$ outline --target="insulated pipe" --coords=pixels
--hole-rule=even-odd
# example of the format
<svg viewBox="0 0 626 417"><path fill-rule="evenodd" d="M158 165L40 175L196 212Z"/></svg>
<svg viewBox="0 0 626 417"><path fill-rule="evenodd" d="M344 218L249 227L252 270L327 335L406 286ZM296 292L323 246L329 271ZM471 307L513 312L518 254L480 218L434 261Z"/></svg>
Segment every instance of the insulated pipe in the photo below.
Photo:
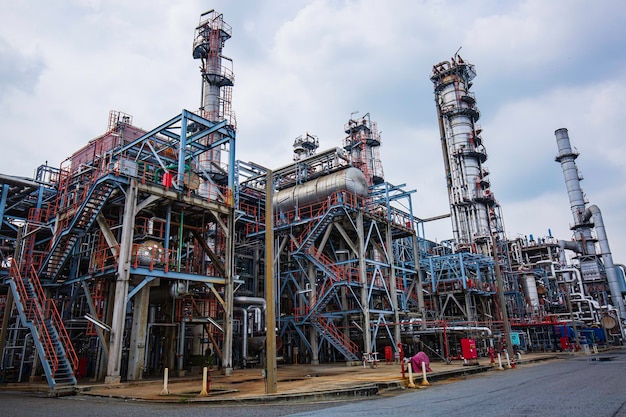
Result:
<svg viewBox="0 0 626 417"><path fill-rule="evenodd" d="M622 272L621 281L618 277L618 281L623 292L626 292L626 266L622 264L615 264L615 266L620 268Z"/></svg>
<svg viewBox="0 0 626 417"><path fill-rule="evenodd" d="M258 297L240 296L238 296L233 298L234 303L237 304L258 304L262 305L262 306L265 311L266 305L266 301L264 298Z"/></svg>
<svg viewBox="0 0 626 417"><path fill-rule="evenodd" d="M592 205L585 210L583 220L587 221L591 218L593 219L594 227L598 241L600 252L605 269L613 303L617 307L622 319L626 319L626 309L624 303L624 299L622 295L613 261L607 236L600 209L596 205Z"/></svg>
<svg viewBox="0 0 626 417"><path fill-rule="evenodd" d="M246 362L248 359L247 345L248 331L248 311L240 307L233 307L233 311L241 311L243 317L242 344L242 357Z"/></svg>
<svg viewBox="0 0 626 417"><path fill-rule="evenodd" d="M578 254L582 253L582 249L580 245L580 242L575 241L571 241L559 240L559 245L562 250L566 250L564 249L570 250Z"/></svg>
<svg viewBox="0 0 626 417"><path fill-rule="evenodd" d="M248 353L248 310L241 307L234 307L233 310L237 311L241 311L243 318L242 345L242 357L245 361L249 360ZM266 307L266 300L262 298L258 297L239 296L233 298L234 304L244 304L261 305L264 311Z"/></svg>
<svg viewBox="0 0 626 417"><path fill-rule="evenodd" d="M11 176L3 174L0 174L0 184L9 184L15 186L19 186L37 188L41 186L41 184L29 179Z"/></svg>
<svg viewBox="0 0 626 417"><path fill-rule="evenodd" d="M583 287L582 278L579 270L575 268L561 268L563 269L555 270L555 273L566 273L573 272L577 278L574 278L578 281L579 289L582 293ZM570 283L574 281L574 279L568 279L564 277L563 276L564 281L569 284Z"/></svg>
<svg viewBox="0 0 626 417"><path fill-rule="evenodd" d="M263 330L261 326L262 324L262 318L261 307L252 305L246 308L246 309L249 313L254 312L254 317L253 324L257 325L256 326L250 325L250 329L256 328L255 329L256 332L260 332Z"/></svg>
<svg viewBox="0 0 626 417"><path fill-rule="evenodd" d="M489 337L493 336L492 335L492 331L489 327L479 326L445 326L441 327L428 327L427 331L445 331L443 332L452 331L484 331L488 333ZM420 323L423 321L420 319L411 319L411 322L401 322L400 325L407 325L412 326L413 323ZM415 333L427 333L423 330L420 330Z"/></svg>
<svg viewBox="0 0 626 417"><path fill-rule="evenodd" d="M488 327L466 326L448 326L444 328L440 328L440 330L455 331L485 331L490 336L488 337L492 337L492 332L490 328ZM437 328L434 329L437 330Z"/></svg>

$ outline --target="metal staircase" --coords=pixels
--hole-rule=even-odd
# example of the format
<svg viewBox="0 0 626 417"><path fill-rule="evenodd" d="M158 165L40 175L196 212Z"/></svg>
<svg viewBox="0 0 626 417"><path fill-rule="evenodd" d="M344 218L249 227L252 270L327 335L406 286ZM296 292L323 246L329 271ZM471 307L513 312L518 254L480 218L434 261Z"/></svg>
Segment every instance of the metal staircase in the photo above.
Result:
<svg viewBox="0 0 626 417"><path fill-rule="evenodd" d="M39 270L39 275L44 278L54 281L67 261L74 247L80 236L90 228L103 207L115 188L115 184L107 177L100 178L89 190L81 205L77 209L69 225L57 235L53 242L48 254Z"/></svg>
<svg viewBox="0 0 626 417"><path fill-rule="evenodd" d="M292 250L292 254L306 254L309 250L317 238L325 231L327 226L331 223L337 211L331 207L331 208L322 215L319 221L315 222L311 221L306 229L302 232L299 245Z"/></svg>
<svg viewBox="0 0 626 417"><path fill-rule="evenodd" d="M334 346L348 361L360 361L361 358L358 355L359 351L359 347L342 333L334 324L332 321L321 315L316 315L311 323L321 336Z"/></svg>
<svg viewBox="0 0 626 417"><path fill-rule="evenodd" d="M55 393L68 392L73 393L77 383L74 371L78 366L78 359L53 300L46 298L34 268L30 265L30 270L23 275L14 262L9 271L9 284L13 294L16 306L23 324L30 330L39 356L40 361L50 387Z"/></svg>
<svg viewBox="0 0 626 417"><path fill-rule="evenodd" d="M342 285L346 285L347 281L343 270L331 262L329 258L311 248L308 249L306 259L313 263L317 268L325 273L326 277L322 284L317 286L317 303L312 307L304 318L305 321L321 313L332 299Z"/></svg>
<svg viewBox="0 0 626 417"><path fill-rule="evenodd" d="M318 286L316 303L309 309L307 313L302 319L303 322L308 320L319 315L337 293L340 287L342 286L341 283L336 283L331 280L326 279L321 286Z"/></svg>
<svg viewBox="0 0 626 417"><path fill-rule="evenodd" d="M316 297L316 302L298 324L309 324L325 339L333 346L349 361L359 361L359 347L339 331L332 321L323 315L323 311L337 293L341 287L349 284L351 277L349 273L320 251L316 250L314 245L317 239L324 233L335 217L345 211L345 207L348 202L338 202L338 196L334 196L319 207L316 215L312 216L306 228L301 232L298 240L292 243L291 255L306 259L325 275L324 281L317 286Z"/></svg>
<svg viewBox="0 0 626 417"><path fill-rule="evenodd" d="M330 258L310 247L306 253L306 258L314 264L317 268L325 273L326 278L322 284L317 286L317 302L311 308L303 319L302 323L309 323L317 330L320 335L330 343L349 361L359 361L360 359L358 355L359 349L357 345L343 335L336 327L332 321L323 316L322 312L337 293L340 287L349 284L351 278L347 272L333 263Z"/></svg>

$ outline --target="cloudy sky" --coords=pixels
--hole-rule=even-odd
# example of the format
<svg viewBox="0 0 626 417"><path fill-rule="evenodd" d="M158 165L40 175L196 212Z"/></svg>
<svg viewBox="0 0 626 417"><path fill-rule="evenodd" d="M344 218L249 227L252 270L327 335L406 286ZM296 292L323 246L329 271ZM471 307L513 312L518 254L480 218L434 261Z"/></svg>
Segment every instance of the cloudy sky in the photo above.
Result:
<svg viewBox="0 0 626 417"><path fill-rule="evenodd" d="M131 113L135 125L150 130L185 109L196 110L200 103L200 73L191 53L194 30L202 12L215 8L234 29L223 53L233 59L236 81L232 103L237 117L237 158L276 168L291 161L293 139L307 132L319 136L322 149L341 145L343 126L353 112L369 113L382 132L381 155L387 181L417 190L413 196L414 214L425 219L449 211L430 72L434 64L450 58L458 49L465 60L475 64L478 75L474 82L493 190L502 207L507 233L512 237L522 235L547 236L549 228L557 238L571 239L570 225L573 221L560 166L554 160L557 150L553 131L566 126L573 144L581 155L576 163L586 179L581 183L589 201L602 209L615 261L626 264L626 163L626 141L621 137L626 119L626 10L621 1L543 0L506 1L488 0L459 1L445 0L272 0L262 1L80 0L34 1L0 0L0 173L30 177L37 166L46 162L57 167L69 155L106 130L109 109ZM435 241L452 237L449 218L426 224L427 237Z"/></svg>

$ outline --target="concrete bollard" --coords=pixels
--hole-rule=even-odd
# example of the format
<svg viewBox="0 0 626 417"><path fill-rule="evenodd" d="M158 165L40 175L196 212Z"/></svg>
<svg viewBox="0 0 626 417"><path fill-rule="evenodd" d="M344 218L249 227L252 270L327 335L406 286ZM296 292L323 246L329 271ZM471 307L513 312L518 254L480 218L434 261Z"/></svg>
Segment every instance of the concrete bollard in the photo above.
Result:
<svg viewBox="0 0 626 417"><path fill-rule="evenodd" d="M509 355L507 350L506 352L505 350L506 359L507 363L506 367L507 369L511 369L512 368Z"/></svg>
<svg viewBox="0 0 626 417"><path fill-rule="evenodd" d="M408 363L408 376L409 380L408 387L411 388L416 388L416 386L413 379L412 367L412 363Z"/></svg>
<svg viewBox="0 0 626 417"><path fill-rule="evenodd" d="M200 397L204 397L208 396L207 386L207 382L208 368L206 367L203 368L202 384L202 388L199 395Z"/></svg>
<svg viewBox="0 0 626 417"><path fill-rule="evenodd" d="M598 348L596 344L593 345L593 350L594 354L598 354Z"/></svg>
<svg viewBox="0 0 626 417"><path fill-rule="evenodd" d="M498 367L497 369L501 371L505 369L503 367L502 364L502 360L501 355L499 352L497 356L498 358Z"/></svg>
<svg viewBox="0 0 626 417"><path fill-rule="evenodd" d="M168 384L169 371L168 368L165 368L164 371L164 383L163 388L159 395L169 395Z"/></svg>
<svg viewBox="0 0 626 417"><path fill-rule="evenodd" d="M426 363L422 362L422 373L423 377L422 381L420 385L423 386L429 386L430 384L427 379Z"/></svg>

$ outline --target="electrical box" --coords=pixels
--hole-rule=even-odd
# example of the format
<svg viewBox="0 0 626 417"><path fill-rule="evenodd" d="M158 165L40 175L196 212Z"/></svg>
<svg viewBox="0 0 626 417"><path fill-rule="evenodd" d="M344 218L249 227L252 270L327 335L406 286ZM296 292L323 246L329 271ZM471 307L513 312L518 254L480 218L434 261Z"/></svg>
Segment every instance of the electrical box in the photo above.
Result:
<svg viewBox="0 0 626 417"><path fill-rule="evenodd" d="M133 177L137 177L137 163L131 160L122 158L115 162L114 166L114 170L118 172L121 175Z"/></svg>
<svg viewBox="0 0 626 417"><path fill-rule="evenodd" d="M478 358L475 341L474 339L464 338L465 339L461 339L462 354L465 360L474 360Z"/></svg>

